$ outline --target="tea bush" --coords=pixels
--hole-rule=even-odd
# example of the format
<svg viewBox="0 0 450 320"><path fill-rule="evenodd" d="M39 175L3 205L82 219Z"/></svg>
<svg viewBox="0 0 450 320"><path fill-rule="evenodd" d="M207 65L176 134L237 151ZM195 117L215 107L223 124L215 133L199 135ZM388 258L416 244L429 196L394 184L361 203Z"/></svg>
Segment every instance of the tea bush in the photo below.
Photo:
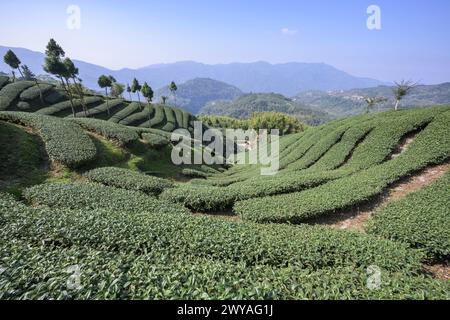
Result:
<svg viewBox="0 0 450 320"><path fill-rule="evenodd" d="M35 82L29 81L16 81L18 82L11 83L4 86L0 91L0 111L7 110L15 100L19 98L20 94L25 90L33 86Z"/></svg>
<svg viewBox="0 0 450 320"><path fill-rule="evenodd" d="M112 116L109 120L110 121L115 123L119 123L122 120L129 116L135 112L142 109L138 102L133 102Z"/></svg>
<svg viewBox="0 0 450 320"><path fill-rule="evenodd" d="M73 117L71 109L71 102L67 100L66 101L60 102L49 107L42 108L35 113L43 115L64 116L69 116ZM97 104L103 101L101 97L88 97L84 98L85 105ZM82 99L74 99L73 101L76 113L81 111L82 103Z"/></svg>
<svg viewBox="0 0 450 320"><path fill-rule="evenodd" d="M21 124L28 127L31 127L38 131L44 142L46 150L51 160L70 167L77 167L92 161L96 158L97 151L94 144L86 133L82 130L80 126L74 123L53 117L30 113L14 112L0 112L0 119L6 121Z"/></svg>
<svg viewBox="0 0 450 320"><path fill-rule="evenodd" d="M335 211L366 202L382 192L386 187L404 177L431 164L438 164L450 157L450 137L448 125L450 121L450 112L448 111L438 117L421 132L407 150L398 157L392 160L346 177L329 182L321 186L301 192L282 195L242 201L235 204L234 210L247 220L262 222L300 222L310 218L327 214L331 214Z"/></svg>
<svg viewBox="0 0 450 320"><path fill-rule="evenodd" d="M410 194L404 199L390 203L386 207L381 209L376 212L368 228L370 233L390 239L407 243L412 247L425 249L430 260L440 260L444 261L450 257L450 216L448 211L450 207L450 173L448 173L430 186L417 192Z"/></svg>
<svg viewBox="0 0 450 320"><path fill-rule="evenodd" d="M104 168L98 168L85 173L85 177L91 181L114 187L130 190L144 192L144 193L156 195L160 193L164 190L173 187L173 183L168 180L145 175L141 173L125 169L110 167L106 167Z"/></svg>
<svg viewBox="0 0 450 320"><path fill-rule="evenodd" d="M190 212L179 205L160 200L140 192L133 191L106 186L99 184L90 183L82 184L72 184L50 183L29 188L24 191L24 197L31 203L35 205L42 205L54 208L81 209L103 209L116 210L125 213L137 214L144 211L154 214L186 214Z"/></svg>
<svg viewBox="0 0 450 320"><path fill-rule="evenodd" d="M135 131L128 127L118 124L102 120L92 119L85 119L73 118L66 121L71 121L76 123L86 130L94 132L108 139L113 140L117 142L121 145L126 145L139 139L139 135Z"/></svg>
<svg viewBox="0 0 450 320"><path fill-rule="evenodd" d="M24 101L29 101L27 102L40 98L40 93L42 92L43 97L54 88L54 85L45 83L40 83L39 86L35 85L23 91L20 95L20 99Z"/></svg>

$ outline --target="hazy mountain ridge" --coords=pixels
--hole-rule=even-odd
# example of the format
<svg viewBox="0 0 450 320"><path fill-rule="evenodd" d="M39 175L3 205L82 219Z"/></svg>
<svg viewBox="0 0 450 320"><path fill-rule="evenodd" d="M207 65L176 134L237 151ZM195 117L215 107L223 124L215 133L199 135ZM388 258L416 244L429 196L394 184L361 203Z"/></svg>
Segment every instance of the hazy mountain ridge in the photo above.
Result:
<svg viewBox="0 0 450 320"><path fill-rule="evenodd" d="M176 101L167 86L156 91L155 94L155 101L161 100L161 96L165 96L169 97L167 103L174 104L196 115L209 101L218 100L233 100L244 93L236 87L223 82L207 78L197 78L178 85L178 89L176 93Z"/></svg>
<svg viewBox="0 0 450 320"><path fill-rule="evenodd" d="M120 82L125 83L129 82L135 77L142 82L146 81L155 89L162 88L172 81L182 83L195 78L209 78L224 82L237 87L244 92L262 92L266 93L275 92L290 96L302 91L313 90L335 90L371 87L384 84L380 81L367 78L355 77L326 64L320 63L296 63L272 64L265 62L220 64L210 65L189 61L166 64L156 64L134 70L130 69L112 70L90 63L74 60L80 71L80 75L87 87L98 90L97 82L98 76L102 74L111 74ZM44 54L22 48L12 48L23 63L28 65L36 74L44 73L42 69ZM9 67L0 61L0 71L10 72ZM9 47L0 46L0 55L4 56Z"/></svg>
<svg viewBox="0 0 450 320"><path fill-rule="evenodd" d="M306 105L311 108L327 112L336 116L345 116L358 114L364 111L367 105L364 100L365 97L370 97L381 96L387 98L387 102L380 104L375 107L378 110L392 109L395 104L395 98L393 92L393 87L385 86L378 86L378 87L355 89L344 91L331 91L327 92L319 91L313 91L303 92L296 95L293 100L301 104ZM405 108L418 107L423 107L450 104L450 82L437 85L421 85L417 87L401 101L401 107Z"/></svg>

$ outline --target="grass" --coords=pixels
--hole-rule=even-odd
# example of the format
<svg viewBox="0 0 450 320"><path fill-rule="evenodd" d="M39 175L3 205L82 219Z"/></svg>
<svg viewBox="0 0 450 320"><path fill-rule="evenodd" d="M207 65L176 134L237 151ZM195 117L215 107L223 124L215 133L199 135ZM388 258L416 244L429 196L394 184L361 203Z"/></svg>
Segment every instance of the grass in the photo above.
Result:
<svg viewBox="0 0 450 320"><path fill-rule="evenodd" d="M0 121L0 137L3 137L0 141L0 190L19 195L23 188L34 184L38 184L46 180L48 173L42 142L38 137L25 131L22 127Z"/></svg>

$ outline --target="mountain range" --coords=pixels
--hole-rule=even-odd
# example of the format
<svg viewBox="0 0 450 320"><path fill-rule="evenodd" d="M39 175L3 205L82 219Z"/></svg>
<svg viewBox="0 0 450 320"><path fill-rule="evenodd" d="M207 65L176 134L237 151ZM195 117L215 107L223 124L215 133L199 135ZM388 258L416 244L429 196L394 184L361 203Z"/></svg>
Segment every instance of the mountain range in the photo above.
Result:
<svg viewBox="0 0 450 320"><path fill-rule="evenodd" d="M394 108L395 102L395 98L393 92L393 87L387 86L379 86L377 87L326 92L322 91L313 91L301 92L294 97L293 101L299 104L307 106L312 109L326 112L336 117L348 116L363 113L367 106L364 100L365 97L385 97L387 101L376 106L376 110L381 111ZM436 85L420 85L414 88L401 102L401 108L424 107L439 105L446 105L450 104L450 82Z"/></svg>
<svg viewBox="0 0 450 320"><path fill-rule="evenodd" d="M97 80L101 74L109 74L114 76L119 82L128 83L135 77L142 82L146 81L155 89L163 87L172 81L182 83L195 78L209 78L224 82L234 86L245 92L258 92L266 93L275 92L288 96L292 96L300 92L312 90L320 90L324 91L371 87L386 84L378 80L353 76L324 63L298 63L272 64L265 62L220 64L209 65L191 61L178 62L169 64L158 64L136 69L111 70L104 67L82 61L74 60L80 71L80 76L83 80L84 85L92 89L98 89ZM0 46L0 56L4 55L8 49L12 49L24 64L28 65L35 74L43 74L42 66L44 59L44 54L26 49ZM1 61L0 66L0 71L10 72L9 67Z"/></svg>

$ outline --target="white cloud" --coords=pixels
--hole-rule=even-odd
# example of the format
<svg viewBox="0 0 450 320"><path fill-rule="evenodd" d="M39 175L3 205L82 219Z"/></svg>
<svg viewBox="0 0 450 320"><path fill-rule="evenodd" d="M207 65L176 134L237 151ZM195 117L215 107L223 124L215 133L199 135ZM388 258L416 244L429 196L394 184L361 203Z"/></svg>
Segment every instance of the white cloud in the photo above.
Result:
<svg viewBox="0 0 450 320"><path fill-rule="evenodd" d="M287 28L283 28L282 27L281 32L283 35L288 35L292 36L297 34L298 32L298 30L295 30Z"/></svg>

